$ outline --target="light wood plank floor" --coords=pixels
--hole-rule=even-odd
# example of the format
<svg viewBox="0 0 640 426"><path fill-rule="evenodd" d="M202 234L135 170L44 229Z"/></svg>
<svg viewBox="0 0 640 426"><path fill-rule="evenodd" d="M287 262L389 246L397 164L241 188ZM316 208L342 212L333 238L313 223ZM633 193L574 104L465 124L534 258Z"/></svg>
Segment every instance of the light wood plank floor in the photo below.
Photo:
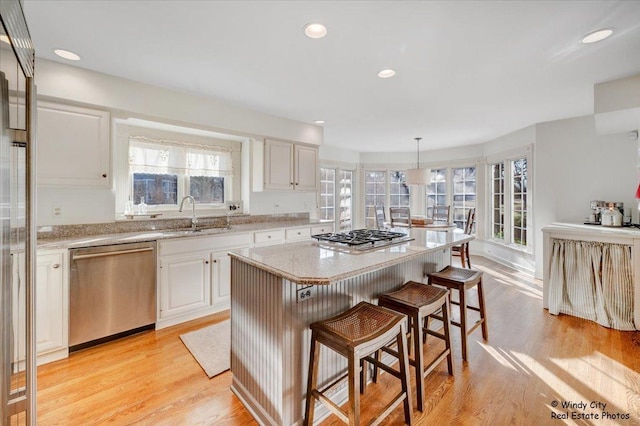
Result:
<svg viewBox="0 0 640 426"><path fill-rule="evenodd" d="M636 332L623 332L607 329L594 323L567 316L553 316L541 308L542 289L541 282L484 258L472 257L473 266L484 271L488 314L489 340L484 342L478 329L469 339L469 362L463 364L460 354L460 331L453 327L456 375L452 377L446 373L446 362L426 379L428 401L425 413L414 412L416 424L459 425L555 425L560 424L591 425L640 425L640 335ZM179 339L179 335L228 318L227 312L166 329L144 333L73 354L68 359L38 367L38 424L47 425L135 424L162 425L251 425L256 423L229 389L232 374L228 372L209 380ZM369 384L363 397L363 415L366 420L398 390L395 378L384 374L378 384ZM384 425L403 424L402 409L398 407ZM587 403L586 409L561 408L566 402ZM603 413L629 415L629 420L602 418ZM552 419L553 412L560 414L568 413L569 420ZM438 348L434 338L429 338L434 347L426 349L426 356ZM322 425L341 424L334 418L328 418ZM592 403L606 404L606 408L588 406ZM573 412L584 418L571 420Z"/></svg>

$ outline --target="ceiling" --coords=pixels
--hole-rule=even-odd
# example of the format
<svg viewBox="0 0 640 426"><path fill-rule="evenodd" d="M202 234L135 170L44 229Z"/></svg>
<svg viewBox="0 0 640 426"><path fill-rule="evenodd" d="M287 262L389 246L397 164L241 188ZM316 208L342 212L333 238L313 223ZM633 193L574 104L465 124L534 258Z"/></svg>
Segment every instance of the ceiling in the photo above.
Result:
<svg viewBox="0 0 640 426"><path fill-rule="evenodd" d="M593 84L640 73L640 1L186 1L78 1L24 0L24 10L38 57L69 63L53 54L54 47L76 51L83 59L73 65L133 80L228 101L236 105L308 123L324 119L324 144L365 152L415 150L415 137L422 137L421 150L477 144L539 122L593 113ZM580 44L580 37L600 28L615 28L613 36L596 44ZM326 37L316 40L305 37L302 27L309 22L322 22L329 29ZM397 71L394 78L380 79L376 74L387 67Z"/></svg>

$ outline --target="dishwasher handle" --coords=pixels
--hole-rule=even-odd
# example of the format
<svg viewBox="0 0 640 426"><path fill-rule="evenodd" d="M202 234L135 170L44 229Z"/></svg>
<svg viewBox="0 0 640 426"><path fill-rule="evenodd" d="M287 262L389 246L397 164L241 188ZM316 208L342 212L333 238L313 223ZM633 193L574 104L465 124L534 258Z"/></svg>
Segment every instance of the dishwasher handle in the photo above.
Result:
<svg viewBox="0 0 640 426"><path fill-rule="evenodd" d="M152 247L147 247L149 248L145 248L126 250L107 252L103 252L90 254L86 254L74 255L72 259L73 261L82 259L86 259L102 257L109 256L127 254L142 252L152 251L156 250Z"/></svg>

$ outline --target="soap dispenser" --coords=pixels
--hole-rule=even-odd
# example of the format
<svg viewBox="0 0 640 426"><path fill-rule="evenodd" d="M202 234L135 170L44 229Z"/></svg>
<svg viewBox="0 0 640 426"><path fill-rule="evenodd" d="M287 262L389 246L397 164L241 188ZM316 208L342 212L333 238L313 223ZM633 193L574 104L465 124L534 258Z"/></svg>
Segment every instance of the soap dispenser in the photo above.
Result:
<svg viewBox="0 0 640 426"><path fill-rule="evenodd" d="M140 202L140 203L138 206L138 214L142 215L147 214L147 205L145 202L145 201L144 197L141 197Z"/></svg>

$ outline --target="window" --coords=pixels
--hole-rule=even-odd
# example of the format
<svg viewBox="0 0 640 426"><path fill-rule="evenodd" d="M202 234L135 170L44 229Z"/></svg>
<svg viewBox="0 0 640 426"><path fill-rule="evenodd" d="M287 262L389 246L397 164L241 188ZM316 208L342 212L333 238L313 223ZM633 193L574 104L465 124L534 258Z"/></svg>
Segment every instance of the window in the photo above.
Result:
<svg viewBox="0 0 640 426"><path fill-rule="evenodd" d="M494 240L498 240L513 247L517 247L530 250L532 241L527 232L528 223L530 219L528 213L528 193L527 182L528 176L527 171L528 161L526 157L516 158L495 163L490 165L490 179L489 183L491 216L489 223L491 227L490 235Z"/></svg>
<svg viewBox="0 0 640 426"><path fill-rule="evenodd" d="M496 164L491 165L491 189L492 193L491 198L491 227L492 237L500 240L504 240L504 187L505 183L504 168L504 161Z"/></svg>
<svg viewBox="0 0 640 426"><path fill-rule="evenodd" d="M320 171L321 175L320 180L320 220L335 220L335 180L336 170L334 169L321 168Z"/></svg>
<svg viewBox="0 0 640 426"><path fill-rule="evenodd" d="M446 176L446 169L437 169L431 170L431 178L429 183L426 188L426 208L427 216L432 217L432 207L438 205L447 205Z"/></svg>
<svg viewBox="0 0 640 426"><path fill-rule="evenodd" d="M365 226L372 229L376 228L375 207L377 205L385 205L385 199L386 171L365 171Z"/></svg>
<svg viewBox="0 0 640 426"><path fill-rule="evenodd" d="M409 188L405 182L405 171L390 171L390 198L389 207L408 207L410 204Z"/></svg>
<svg viewBox="0 0 640 426"><path fill-rule="evenodd" d="M465 167L463 168L452 168L453 197L452 207L453 211L453 221L459 229L465 229L467 213L470 208L476 208L476 167Z"/></svg>
<svg viewBox="0 0 640 426"><path fill-rule="evenodd" d="M340 231L352 230L352 199L353 177L354 172L351 170L347 170L328 168L321 168L320 195L320 219L334 221L336 229ZM340 179L336 183L336 176Z"/></svg>
<svg viewBox="0 0 640 426"><path fill-rule="evenodd" d="M352 200L353 178L354 172L351 170L340 170L340 179L338 188L339 212L339 220L338 227L339 231L352 230Z"/></svg>
<svg viewBox="0 0 640 426"><path fill-rule="evenodd" d="M527 247L527 158L520 158L511 162L512 190L511 205L512 227L512 236L511 243Z"/></svg>
<svg viewBox="0 0 640 426"><path fill-rule="evenodd" d="M198 204L214 207L225 203L225 194L229 192L233 172L230 148L163 140L159 141L137 136L129 138L129 167L132 201L137 205L143 198L147 205L163 208L175 207L184 196L191 195Z"/></svg>

